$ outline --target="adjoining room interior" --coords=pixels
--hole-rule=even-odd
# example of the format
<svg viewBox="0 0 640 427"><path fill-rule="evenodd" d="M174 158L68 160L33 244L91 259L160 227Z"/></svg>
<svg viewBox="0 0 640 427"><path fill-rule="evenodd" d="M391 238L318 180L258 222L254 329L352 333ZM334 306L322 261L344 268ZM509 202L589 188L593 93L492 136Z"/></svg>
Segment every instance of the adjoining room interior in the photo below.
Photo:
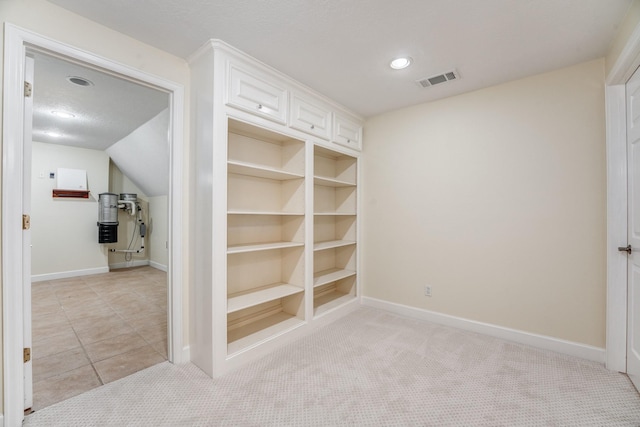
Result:
<svg viewBox="0 0 640 427"><path fill-rule="evenodd" d="M168 94L45 52L31 50L28 55L34 62L32 143L31 148L31 220L32 324L33 410L37 410L167 360L167 276L168 106ZM99 229L103 196L111 194L112 198L110 240L102 242L105 231ZM80 175L78 184L66 182L75 175Z"/></svg>
<svg viewBox="0 0 640 427"><path fill-rule="evenodd" d="M142 3L92 0L8 0L0 4L4 24L3 91L2 316L1 427L86 424L103 425L439 425L447 426L640 425L640 235L639 172L640 114L640 0L509 0L264 2L240 1ZM135 175L155 160L156 149L145 141L133 155L94 149L102 172L98 180L90 167L55 160L87 148L55 145L35 135L31 193L33 251L15 226L22 200L9 181L20 176L12 162L24 143L16 113L23 105L22 52L63 52L79 61L114 65L162 83L164 104L115 140L123 141L156 118L164 122L158 141L173 136L171 169ZM96 258L99 262L46 269L68 251L59 249L62 238L79 248L69 231L62 237L38 236L38 213L69 206L78 214L89 206L91 248L68 260ZM89 373L82 394L53 392L66 400L39 406L37 385L44 384L38 352L69 373L77 369ZM50 196L61 173L75 175L86 172L90 201ZM177 252L180 290L172 293L162 266L175 265L152 254ZM20 295L16 258L18 266L33 265L33 295ZM64 313L58 320L22 311L22 301ZM54 347L36 340L58 334L74 344L49 355ZM175 347L167 333L167 318L179 319L180 339ZM169 239L160 222L180 231L180 239ZM178 207L167 201L168 190L181 196ZM64 270L94 274L57 278ZM22 414L33 393L35 413ZM135 366L120 363L130 356L140 357ZM166 219L179 210L180 225ZM55 225L71 216L49 216ZM123 342L119 355L111 346Z"/></svg>

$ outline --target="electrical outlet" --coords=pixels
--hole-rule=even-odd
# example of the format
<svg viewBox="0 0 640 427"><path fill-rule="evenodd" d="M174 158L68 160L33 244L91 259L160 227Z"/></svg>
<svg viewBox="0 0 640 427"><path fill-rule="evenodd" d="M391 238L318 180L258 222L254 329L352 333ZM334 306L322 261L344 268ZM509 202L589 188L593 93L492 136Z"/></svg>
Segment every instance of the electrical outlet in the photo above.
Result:
<svg viewBox="0 0 640 427"><path fill-rule="evenodd" d="M424 287L424 295L430 297L432 296L432 290L431 286L428 286L428 285Z"/></svg>

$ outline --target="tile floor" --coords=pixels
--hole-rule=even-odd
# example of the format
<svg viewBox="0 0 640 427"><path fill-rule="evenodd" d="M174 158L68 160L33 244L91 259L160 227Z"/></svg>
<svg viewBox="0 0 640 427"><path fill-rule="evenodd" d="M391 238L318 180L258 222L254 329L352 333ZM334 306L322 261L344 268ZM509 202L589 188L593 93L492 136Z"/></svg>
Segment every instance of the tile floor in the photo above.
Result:
<svg viewBox="0 0 640 427"><path fill-rule="evenodd" d="M167 285L165 272L149 267L138 267L117 270L104 274L32 283L32 344L34 410L40 409L167 360Z"/></svg>

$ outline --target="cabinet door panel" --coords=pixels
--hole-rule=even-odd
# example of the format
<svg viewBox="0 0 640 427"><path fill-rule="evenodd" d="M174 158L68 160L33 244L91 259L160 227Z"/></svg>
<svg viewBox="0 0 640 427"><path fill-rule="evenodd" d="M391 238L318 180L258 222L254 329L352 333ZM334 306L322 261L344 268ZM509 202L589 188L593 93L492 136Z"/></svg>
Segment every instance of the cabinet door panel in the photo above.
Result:
<svg viewBox="0 0 640 427"><path fill-rule="evenodd" d="M354 121L335 113L334 118L334 131L333 138L334 142L356 150L361 150L362 138L362 126Z"/></svg>
<svg viewBox="0 0 640 427"><path fill-rule="evenodd" d="M330 109L308 101L294 94L291 103L291 118L290 125L291 127L327 140L331 138L331 113Z"/></svg>
<svg viewBox="0 0 640 427"><path fill-rule="evenodd" d="M286 123L287 105L287 90L279 86L273 82L259 76L259 73L247 71L239 68L232 62L229 67L229 92L228 103L231 105L252 113L275 121L284 124Z"/></svg>

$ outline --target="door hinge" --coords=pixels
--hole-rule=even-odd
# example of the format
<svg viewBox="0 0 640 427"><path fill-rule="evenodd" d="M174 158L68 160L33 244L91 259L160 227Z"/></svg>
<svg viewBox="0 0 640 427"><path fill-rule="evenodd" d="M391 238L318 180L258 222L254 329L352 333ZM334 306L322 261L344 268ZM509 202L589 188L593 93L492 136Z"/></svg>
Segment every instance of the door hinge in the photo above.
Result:
<svg viewBox="0 0 640 427"><path fill-rule="evenodd" d="M29 230L30 228L30 215L26 214L23 214L22 219L22 230Z"/></svg>
<svg viewBox="0 0 640 427"><path fill-rule="evenodd" d="M25 81L24 84L24 96L27 97L31 97L32 95L32 84L29 82Z"/></svg>
<svg viewBox="0 0 640 427"><path fill-rule="evenodd" d="M31 359L31 348L24 348L23 351L23 355L24 363L26 363L30 361Z"/></svg>

